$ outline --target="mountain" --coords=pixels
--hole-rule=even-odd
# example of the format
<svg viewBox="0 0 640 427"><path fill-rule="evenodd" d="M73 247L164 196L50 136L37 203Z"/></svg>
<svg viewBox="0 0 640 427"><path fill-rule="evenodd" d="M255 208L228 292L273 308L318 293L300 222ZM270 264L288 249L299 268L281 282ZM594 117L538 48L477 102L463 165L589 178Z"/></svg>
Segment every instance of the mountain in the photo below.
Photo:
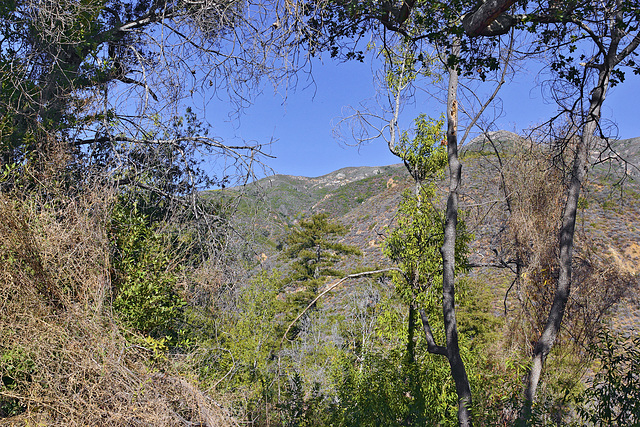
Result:
<svg viewBox="0 0 640 427"><path fill-rule="evenodd" d="M268 209L279 214L283 220L291 219L301 212L326 211L336 215L344 215L404 175L404 166L400 164L376 167L347 167L322 176L313 178L285 175L275 175L260 180L243 189L249 199L256 201L264 201Z"/></svg>
<svg viewBox="0 0 640 427"><path fill-rule="evenodd" d="M264 267L281 266L284 261L278 251L291 227L299 218L321 212L328 212L332 219L342 223L350 229L341 241L361 248L363 257L346 261L342 266L346 270L388 265L389 261L382 255L382 246L388 227L392 227L402 192L412 186L412 180L402 163L379 167L347 167L319 177L302 177L286 175L274 175L240 188L231 189L228 193L243 194L240 204L239 228L253 226L252 250L256 261ZM583 191L578 221L577 252L579 258L628 273L637 287L640 274L640 182L640 137L610 143L605 153L593 153L592 160L610 158L614 153L627 162L609 161L598 163L592 170ZM474 236L470 249L470 262L475 265L499 264L509 248L508 236L505 232L509 219L504 187L518 188L520 192L528 189L527 178L538 173L535 169L518 171L526 165L536 165L536 150L550 149L532 146L523 138L507 131L499 131L473 140L461 149L463 168L460 207L468 229ZM472 269L471 274L488 282L494 295L496 312L503 310L505 294L514 275L507 269L483 267ZM630 331L640 323L640 309L632 293L627 292L623 302L614 308L616 328ZM439 190L435 203L443 208L448 183L443 179L437 183ZM570 155L566 153L558 153L551 168L562 169L562 159ZM547 194L534 195L542 203ZM505 182L507 174L514 183Z"/></svg>

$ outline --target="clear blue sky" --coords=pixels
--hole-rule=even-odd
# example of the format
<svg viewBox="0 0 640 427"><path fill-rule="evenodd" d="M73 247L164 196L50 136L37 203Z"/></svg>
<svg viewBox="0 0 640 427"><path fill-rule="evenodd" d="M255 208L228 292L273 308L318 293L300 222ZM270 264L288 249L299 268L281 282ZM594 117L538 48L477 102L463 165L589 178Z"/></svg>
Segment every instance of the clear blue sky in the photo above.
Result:
<svg viewBox="0 0 640 427"><path fill-rule="evenodd" d="M398 159L389 153L384 139L359 147L344 146L332 136L333 120L341 116L344 106L355 105L376 95L371 63L338 63L326 57L323 62L315 61L312 72L315 83L302 77L295 90L289 91L285 100L268 88L256 98L254 104L245 110L238 120L228 121L227 116L227 104L222 102L207 107L207 117L213 128L213 133L224 138L228 142L239 142L243 139L262 142L275 141L268 150L276 159L268 159L267 164L277 173L316 177L347 166L376 166L398 163ZM516 82L505 84L500 93L503 102L504 116L497 121L498 128L517 132L546 120L556 111L555 105L544 102L541 90L534 82L536 74L524 72L519 75ZM640 78L627 72L627 81L612 90L606 100L603 112L605 118L614 118L618 125L618 134L620 138L640 137L640 120L636 112L637 106L636 98L640 92ZM418 91L414 105L406 108L403 115L405 127L420 111L437 118L444 110L444 106Z"/></svg>

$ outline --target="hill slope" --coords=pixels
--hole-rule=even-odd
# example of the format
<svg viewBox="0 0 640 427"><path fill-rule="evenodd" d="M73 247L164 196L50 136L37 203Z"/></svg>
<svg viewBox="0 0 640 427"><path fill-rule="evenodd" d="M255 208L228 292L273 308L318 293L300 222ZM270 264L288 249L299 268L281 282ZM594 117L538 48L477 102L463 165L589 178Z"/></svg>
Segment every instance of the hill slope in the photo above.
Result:
<svg viewBox="0 0 640 427"><path fill-rule="evenodd" d="M328 212L332 218L348 226L349 232L341 239L345 243L358 246L363 252L362 258L349 260L342 266L347 270L388 264L381 250L386 228L392 226L402 192L413 184L402 163L380 167L349 167L315 178L277 175L263 179L241 189L235 187L234 192L244 191L245 197L240 207L245 215L240 215L239 226L253 225L256 238L252 239L256 258L265 267L283 264L277 249L296 220L314 213ZM583 253L588 253L601 263L631 274L637 283L640 272L640 227L636 219L640 216L640 138L612 142L607 153L617 152L627 163L618 162L597 164L592 170L584 189L579 218L578 245ZM535 158L525 140L509 132L501 131L490 135L493 143L479 137L463 148L463 178L461 192L461 207L468 227L475 237L471 246L470 262L477 265L500 264L509 244L505 229L509 220L504 188L512 184L503 182L505 169L521 167L522 158ZM472 275L492 278L496 310L501 309L508 285L512 280L512 273L506 269L485 268L472 269ZM614 322L620 329L629 330L640 322L640 311L632 299L627 299ZM437 202L443 207L447 181L436 183L440 189Z"/></svg>

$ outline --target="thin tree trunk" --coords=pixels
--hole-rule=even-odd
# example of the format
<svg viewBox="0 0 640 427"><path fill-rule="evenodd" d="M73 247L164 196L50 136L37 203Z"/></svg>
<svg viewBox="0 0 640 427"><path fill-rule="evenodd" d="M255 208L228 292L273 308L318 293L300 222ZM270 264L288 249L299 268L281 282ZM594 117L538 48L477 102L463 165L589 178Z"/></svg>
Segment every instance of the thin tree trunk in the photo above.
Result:
<svg viewBox="0 0 640 427"><path fill-rule="evenodd" d="M532 360L524 395L525 402L520 417L520 422L527 423L531 416L532 407L545 361L554 344L559 332L565 309L570 294L571 284L573 249L577 211L580 191L589 166L588 159L589 152L592 147L600 118L601 110L609 84L610 74L610 66L604 66L599 74L597 86L592 90L590 104L585 124L576 149L567 198L562 217L562 223L559 239L559 276L554 298L545 327L534 349Z"/></svg>
<svg viewBox="0 0 640 427"><path fill-rule="evenodd" d="M458 86L458 74L456 69L450 67L449 74L447 109L448 128L447 133L447 146L450 182L444 230L444 241L441 251L443 262L443 308L447 357L449 361L458 397L458 418L460 426L472 426L470 410L472 402L470 387L464 364L460 354L459 348L455 307L455 254L456 232L458 209L458 192L461 176L461 165L458 158L457 136L458 114L457 90ZM452 49L452 54L458 56L460 48L459 40L455 39Z"/></svg>
<svg viewBox="0 0 640 427"><path fill-rule="evenodd" d="M413 301L409 305L408 331L407 346L407 362L411 367L415 362L415 340L414 336L415 326L415 305Z"/></svg>

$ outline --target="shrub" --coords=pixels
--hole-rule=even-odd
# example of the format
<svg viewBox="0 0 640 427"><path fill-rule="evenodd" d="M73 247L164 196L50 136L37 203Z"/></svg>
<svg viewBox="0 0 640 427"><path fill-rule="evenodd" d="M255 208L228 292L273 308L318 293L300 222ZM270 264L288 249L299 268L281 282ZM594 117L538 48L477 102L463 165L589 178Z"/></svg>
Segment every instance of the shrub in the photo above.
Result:
<svg viewBox="0 0 640 427"><path fill-rule="evenodd" d="M108 299L109 263L107 239L109 195L101 192L87 192L72 198L50 196L56 189L49 189L48 198L43 199L39 193L0 195L0 424L17 425L109 426L142 425L178 425L186 423L227 426L236 424L232 418L191 382L177 375L169 363L162 365L163 373L159 373L153 352L143 345L132 345L112 317Z"/></svg>
<svg viewBox="0 0 640 427"><path fill-rule="evenodd" d="M578 407L579 413L583 420L597 426L628 426L640 424L640 337L626 340L610 335L607 331L603 331L598 335L599 341L597 345L592 346L599 368L590 385L580 398Z"/></svg>
<svg viewBox="0 0 640 427"><path fill-rule="evenodd" d="M140 213L135 202L131 207L118 203L113 209L111 221L110 239L114 247L112 261L112 280L115 290L113 306L126 324L145 334L160 338L167 335L176 340L178 332L176 322L180 320L185 302L176 294L175 287L177 279L175 268L172 264L168 250L161 237L154 229L154 225L147 214Z"/></svg>

